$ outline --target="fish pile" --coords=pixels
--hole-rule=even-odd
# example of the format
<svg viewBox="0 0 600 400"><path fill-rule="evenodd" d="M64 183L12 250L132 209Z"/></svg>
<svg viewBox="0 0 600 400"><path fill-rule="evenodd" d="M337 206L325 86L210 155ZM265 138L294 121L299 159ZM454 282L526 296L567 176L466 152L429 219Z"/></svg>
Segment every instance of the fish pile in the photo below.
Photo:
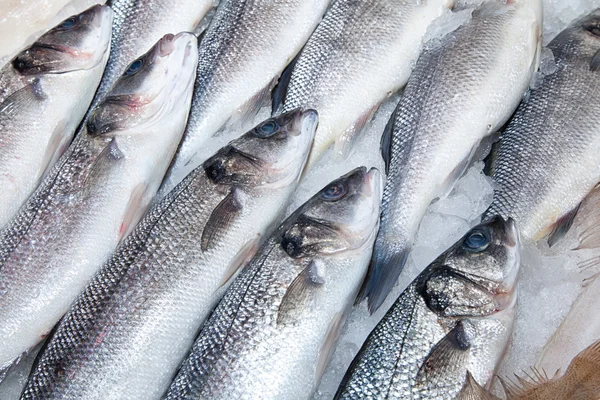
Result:
<svg viewBox="0 0 600 400"><path fill-rule="evenodd" d="M105 4L62 0L35 11L44 16L0 47L0 248L0 399L456 399L461 400L600 399L600 323L595 312L600 292L600 101L600 7L574 18L545 48L543 0L112 0ZM520 276L529 268L526 250L536 246L579 259L588 274L578 287L578 297L539 356L545 361L526 371L510 369L506 354L520 328ZM484 169L494 190L485 211L463 203L452 211L474 216L471 223L427 264L412 278L408 267L422 248L419 241L429 210L447 201L471 172ZM335 354L362 309L372 328L346 363L338 364ZM333 384L331 394L321 387L325 375ZM24 15L34 15L33 6L20 4ZM16 23L8 13L0 28ZM66 18L67 6L79 12ZM571 329L588 323L585 331Z"/></svg>

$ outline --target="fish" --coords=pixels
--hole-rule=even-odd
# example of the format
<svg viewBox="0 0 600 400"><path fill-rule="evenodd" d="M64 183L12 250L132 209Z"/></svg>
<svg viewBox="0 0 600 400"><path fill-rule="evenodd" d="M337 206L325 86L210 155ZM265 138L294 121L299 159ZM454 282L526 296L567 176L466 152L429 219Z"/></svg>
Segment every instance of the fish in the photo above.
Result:
<svg viewBox="0 0 600 400"><path fill-rule="evenodd" d="M197 39L192 33L164 36L146 55L132 63L104 101L96 107L86 125L36 191L27 201L16 216L0 233L0 346L0 371L7 369L47 336L88 282L141 217L158 188L184 130L187 114L186 104L190 105L197 59Z"/></svg>
<svg viewBox="0 0 600 400"><path fill-rule="evenodd" d="M111 47L111 52L105 72L92 104L92 108L100 103L106 96L112 87L125 71L130 63L144 54L165 34L183 32L193 32L197 26L214 6L214 0L110 0L106 3L113 9L115 14Z"/></svg>
<svg viewBox="0 0 600 400"><path fill-rule="evenodd" d="M203 321L209 314L239 268L247 262L257 250L263 238L284 211L288 198L293 192L308 155L318 117L313 110L297 110L265 121L241 137L229 143L189 175L167 196L151 207L146 216L90 282L61 322L30 376L21 399L81 398L92 399L122 398L146 400L162 398L183 360L191 347Z"/></svg>
<svg viewBox="0 0 600 400"><path fill-rule="evenodd" d="M404 86L419 55L423 38L430 23L454 2L449 0L406 1L388 0L338 0L332 5L300 54L284 75L289 74L289 81L280 80L273 98L275 110L281 106L284 111L300 107L314 108L319 112L320 121L308 164L309 169L333 143L336 155L348 155L357 136L383 101Z"/></svg>
<svg viewBox="0 0 600 400"><path fill-rule="evenodd" d="M63 21L17 55L0 70L0 130L2 137L0 156L0 185L3 189L0 193L0 228L6 225L36 188L45 174L69 145L77 128L89 105L100 80L109 55L113 13L109 7L96 5Z"/></svg>
<svg viewBox="0 0 600 400"><path fill-rule="evenodd" d="M520 266L519 233L514 220L495 217L474 228L427 267L403 292L370 334L350 366L336 394L336 399L384 398L389 399L454 399L463 388L468 373L484 387L489 384L504 353L511 335L515 311L517 274Z"/></svg>
<svg viewBox="0 0 600 400"><path fill-rule="evenodd" d="M544 400L548 399L563 400L596 400L600 398L600 341L596 341L574 357L563 375L549 378L542 372L535 369L525 378L516 375L516 382L502 379L502 384L507 400ZM468 379L456 400L499 400L499 398L492 394L472 379Z"/></svg>
<svg viewBox="0 0 600 400"><path fill-rule="evenodd" d="M175 160L161 189L161 193L167 193L177 183L204 160L198 157L198 153L205 142L216 134L222 135L226 132L243 132L262 106L268 104L269 94L285 67L299 52L322 17L331 0L222 0L199 44L199 63L189 123Z"/></svg>
<svg viewBox="0 0 600 400"><path fill-rule="evenodd" d="M229 399L252 398L285 399L309 399L316 388L332 353L347 313L352 305L366 271L378 226L382 179L379 170L360 167L332 182L309 200L284 221L235 280L202 328L192 350L169 389L166 399Z"/></svg>
<svg viewBox="0 0 600 400"><path fill-rule="evenodd" d="M497 186L492 203L485 215L496 214L513 217L520 225L523 237L535 241L546 239L551 246L562 240L572 223L582 200L600 181L600 173L598 153L600 149L600 118L595 103L600 100L600 9L596 9L587 15L574 21L547 45L554 59L548 71L532 89L501 136L498 148L491 162L491 174Z"/></svg>
<svg viewBox="0 0 600 400"><path fill-rule="evenodd" d="M540 50L541 0L495 1L484 3L473 10L469 21L441 38L432 40L421 55L381 139L381 147L388 177L383 196L380 234L376 241L369 275L361 293L360 299L368 298L370 312L377 310L394 285L406 262L420 223L428 207L435 198L445 197L469 165L479 144L488 136L504 125L518 105L526 91L532 74L537 68Z"/></svg>

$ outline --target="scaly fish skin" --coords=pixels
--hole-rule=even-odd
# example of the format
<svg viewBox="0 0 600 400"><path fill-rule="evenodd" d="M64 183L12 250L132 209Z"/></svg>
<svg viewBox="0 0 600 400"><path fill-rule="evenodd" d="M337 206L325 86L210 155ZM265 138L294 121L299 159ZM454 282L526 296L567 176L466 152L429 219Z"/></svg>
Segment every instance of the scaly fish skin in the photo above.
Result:
<svg viewBox="0 0 600 400"><path fill-rule="evenodd" d="M316 113L310 110L304 112L296 111L267 121L222 149L193 172L168 195L150 209L147 215L85 289L60 325L30 378L22 399L47 399L70 398L95 399L159 399L165 393L179 366L191 347L202 323L222 294L230 277L240 265L254 254L261 238L284 210L307 158L317 121Z"/></svg>
<svg viewBox="0 0 600 400"><path fill-rule="evenodd" d="M383 398L390 399L454 399L464 386L468 371L480 384L486 385L493 378L497 364L503 356L511 332L516 298L515 283L519 266L519 236L514 221L498 218L477 226L424 270L401 295L367 339L351 365L336 395L337 399Z"/></svg>
<svg viewBox="0 0 600 400"><path fill-rule="evenodd" d="M284 100L283 110L305 107L315 108L319 113L320 121L308 166L309 168L331 144L335 143L336 153L347 153L349 145L359 131L382 101L405 85L420 51L423 37L430 23L451 3L445 0L412 1L384 0L339 0L334 3L307 43L294 66Z"/></svg>
<svg viewBox="0 0 600 400"><path fill-rule="evenodd" d="M498 184L492 204L487 213L513 217L519 224L524 237L537 240L546 237L558 223L572 211L577 209L578 205L600 180L600 110L598 106L600 99L600 8L574 22L547 46L553 52L556 68L554 72L547 75L533 88L502 135L499 148L492 166L494 180Z"/></svg>
<svg viewBox="0 0 600 400"><path fill-rule="evenodd" d="M205 15L214 5L214 0L109 0L108 3L114 11L113 35L111 43L111 52L105 72L93 102L93 106L99 104L109 92L114 84L125 71L130 63L144 54L165 34L175 34L181 32L192 32Z"/></svg>
<svg viewBox="0 0 600 400"><path fill-rule="evenodd" d="M161 191L170 189L202 161L194 158L201 145L223 127L230 124L237 129L245 128L248 115L258 111L262 98L268 98L269 91L285 67L301 49L322 17L331 0L222 0L199 45L199 62L195 90L190 117L184 138L168 177Z"/></svg>
<svg viewBox="0 0 600 400"><path fill-rule="evenodd" d="M203 328L191 352L170 388L167 399L308 399L316 389L342 327L346 313L352 304L365 274L378 225L381 179L379 172L374 169L368 173L364 167L355 170L328 185L289 217L271 237L231 286Z"/></svg>
<svg viewBox="0 0 600 400"><path fill-rule="evenodd" d="M431 201L449 192L468 164L476 148L482 139L502 126L518 105L528 86L532 73L537 67L541 18L541 0L519 0L510 2L496 1L486 2L473 11L471 21L442 38L440 43L431 45L420 57L384 136L382 148L389 172L383 198L381 228L376 243L368 280L362 294L369 297L369 306L372 312L378 308L393 286L405 263L421 220Z"/></svg>
<svg viewBox="0 0 600 400"><path fill-rule="evenodd" d="M71 17L43 35L33 44L21 52L0 71L0 132L2 136L0 156L0 215L0 227L5 226L35 189L45 173L55 162L69 144L79 123L87 110L101 77L108 58L112 21L112 10L105 6L94 6L79 14Z"/></svg>
<svg viewBox="0 0 600 400"><path fill-rule="evenodd" d="M87 128L80 133L66 153L13 220L0 234L0 365L0 369L5 368L17 357L43 339L68 309L79 293L112 252L120 240L139 219L156 191L183 132L187 115L185 104L190 104L197 58L195 36L184 32L176 36L167 35L144 57L145 65L129 70L117 83L110 95L94 111Z"/></svg>

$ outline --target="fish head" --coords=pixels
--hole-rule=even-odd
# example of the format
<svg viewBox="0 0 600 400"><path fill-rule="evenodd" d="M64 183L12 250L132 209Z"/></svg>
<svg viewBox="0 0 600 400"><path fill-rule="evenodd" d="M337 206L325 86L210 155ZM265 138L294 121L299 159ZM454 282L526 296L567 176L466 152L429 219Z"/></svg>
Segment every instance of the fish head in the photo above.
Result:
<svg viewBox="0 0 600 400"><path fill-rule="evenodd" d="M42 74L57 74L90 69L101 63L109 49L112 29L113 12L111 7L96 5L81 13L70 17L43 35L34 43L15 57L12 61L12 67L22 75L27 76Z"/></svg>
<svg viewBox="0 0 600 400"><path fill-rule="evenodd" d="M505 310L513 308L516 300L516 279L520 263L520 244L519 233L515 223L512 219L505 220L499 216L493 218L473 228L454 245L431 264L419 279L418 287L429 308L439 315L447 317L482 317L492 315Z"/></svg>
<svg viewBox="0 0 600 400"><path fill-rule="evenodd" d="M168 34L164 36L145 54L131 63L103 101L92 111L87 126L89 134L96 135L134 130L144 132L145 128L155 125L162 120L173 119L173 113L182 111L185 97L194 81L198 57L196 37L190 33L183 32L176 35Z"/></svg>
<svg viewBox="0 0 600 400"><path fill-rule="evenodd" d="M306 162L314 136L318 120L317 112L313 110L295 110L266 120L239 138L231 142L203 164L207 175L214 183L250 187L272 188L286 187L293 182L297 181Z"/></svg>
<svg viewBox="0 0 600 400"><path fill-rule="evenodd" d="M366 245L370 245L378 229L382 188L382 177L378 170L373 168L369 171L364 167L360 167L332 182L314 196L291 216L282 236L282 246L291 257L297 258L316 255L327 255L362 249Z"/></svg>

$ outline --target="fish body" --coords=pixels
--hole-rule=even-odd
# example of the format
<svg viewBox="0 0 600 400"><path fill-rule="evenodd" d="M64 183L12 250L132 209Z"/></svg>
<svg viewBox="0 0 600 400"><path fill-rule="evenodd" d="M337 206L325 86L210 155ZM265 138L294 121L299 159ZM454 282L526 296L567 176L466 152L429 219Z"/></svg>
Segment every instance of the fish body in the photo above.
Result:
<svg viewBox="0 0 600 400"><path fill-rule="evenodd" d="M128 65L146 52L164 35L169 33L174 34L181 32L193 32L197 25L214 5L212 0L109 0L108 3L115 13L111 51L106 70L94 99L93 106L101 102L111 89L114 84L125 71Z"/></svg>
<svg viewBox="0 0 600 400"><path fill-rule="evenodd" d="M469 163L476 148L483 138L495 131L505 123L519 103L528 86L532 73L536 69L541 19L541 2L537 0L486 2L474 10L470 21L431 45L420 57L382 139L382 151L388 167L388 178L383 197L381 227L376 243L369 277L362 294L368 297L371 311L377 309L393 286L405 263L421 220L431 201L448 193Z"/></svg>
<svg viewBox="0 0 600 400"><path fill-rule="evenodd" d="M424 270L400 296L369 336L351 365L336 395L336 399L384 398L389 399L454 399L463 387L469 374L482 385L488 385L494 376L497 365L502 357L511 334L516 299L515 282L519 266L519 236L513 220L505 221L498 217L474 228Z"/></svg>
<svg viewBox="0 0 600 400"><path fill-rule="evenodd" d="M307 157L317 120L315 111L297 111L265 122L222 149L192 173L161 201L155 204L133 232L122 244L85 289L59 326L30 377L22 399L84 398L89 399L159 399L165 393L179 366L191 347L202 323L220 296L236 269L253 255L261 238L281 213L294 188Z"/></svg>
<svg viewBox="0 0 600 400"><path fill-rule="evenodd" d="M192 350L170 388L167 399L308 399L316 389L342 327L346 312L352 304L366 271L378 225L381 179L378 171L374 169L368 173L364 167L353 171L330 184L292 214L270 238L231 286L204 326Z"/></svg>
<svg viewBox="0 0 600 400"><path fill-rule="evenodd" d="M1 370L46 337L80 292L143 213L157 189L180 140L187 116L184 106L190 104L197 58L195 35L184 33L176 36L167 35L156 44L145 57L145 66L130 70L118 81L107 99L94 110L87 125L14 219L0 233L0 366Z"/></svg>
<svg viewBox="0 0 600 400"><path fill-rule="evenodd" d="M196 160L195 155L205 141L225 126L244 127L247 116L257 112L264 98L268 99L268 94L282 71L300 50L322 17L331 0L222 0L199 45L199 63L194 96L189 121L184 138L168 179L163 188L167 191L204 160Z"/></svg>
<svg viewBox="0 0 600 400"><path fill-rule="evenodd" d="M386 0L378 1L341 0L334 3L305 46L294 65L284 99L283 110L305 107L315 108L319 113L320 121L309 161L309 167L334 142L337 152L344 152L360 129L368 120L382 101L405 85L421 48L421 42L430 23L441 14L450 2L445 0L409 1Z"/></svg>
<svg viewBox="0 0 600 400"><path fill-rule="evenodd" d="M547 47L553 52L555 66L554 71L544 76L532 89L501 137L499 147L492 164L492 175L497 185L493 202L487 213L513 217L519 224L523 237L534 240L545 238L555 230L558 234L551 243L560 238L561 226L567 226L580 203L600 180L600 114L596 106L600 98L600 9L575 21L555 38Z"/></svg>
<svg viewBox="0 0 600 400"><path fill-rule="evenodd" d="M2 137L0 144L0 185L3 189L0 193L0 227L5 226L35 189L45 173L60 156L69 144L92 99L101 77L108 58L112 21L112 10L105 6L94 6L83 12L67 19L45 34L29 47L18 54L0 70L0 130Z"/></svg>

